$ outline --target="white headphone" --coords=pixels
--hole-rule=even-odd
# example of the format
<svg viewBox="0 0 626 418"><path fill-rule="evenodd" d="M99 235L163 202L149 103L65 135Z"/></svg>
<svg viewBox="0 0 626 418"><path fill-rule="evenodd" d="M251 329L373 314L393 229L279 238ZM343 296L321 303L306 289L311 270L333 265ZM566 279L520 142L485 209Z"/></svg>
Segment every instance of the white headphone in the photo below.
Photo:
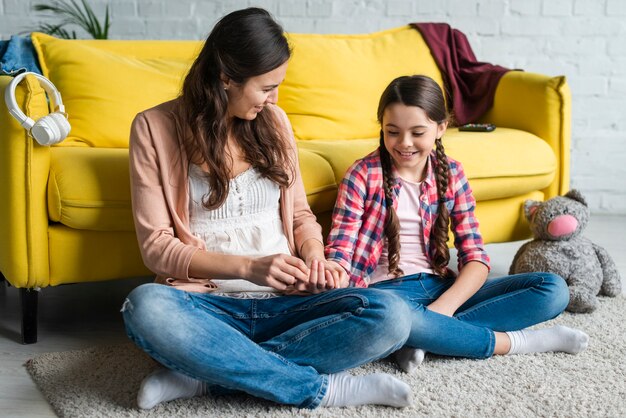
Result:
<svg viewBox="0 0 626 418"><path fill-rule="evenodd" d="M62 101L60 92L56 88L48 79L36 73L30 72L26 72L18 75L12 79L5 91L5 101L10 114L20 123L39 144L44 145L54 145L64 140L70 132L71 127L67 119ZM35 121L26 115L18 106L15 96L16 86L28 75L33 75L38 79L40 84L44 89L53 103L55 111Z"/></svg>

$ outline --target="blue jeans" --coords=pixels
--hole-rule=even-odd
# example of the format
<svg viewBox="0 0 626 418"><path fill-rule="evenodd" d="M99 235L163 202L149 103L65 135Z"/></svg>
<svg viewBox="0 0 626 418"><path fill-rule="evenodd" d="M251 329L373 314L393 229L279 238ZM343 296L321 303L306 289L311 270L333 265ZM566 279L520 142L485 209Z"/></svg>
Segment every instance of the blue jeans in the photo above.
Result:
<svg viewBox="0 0 626 418"><path fill-rule="evenodd" d="M540 323L558 316L565 308L569 301L569 292L565 280L559 276L551 273L533 273L521 274L489 280L450 317L430 311L425 307L433 302L453 284L454 279L443 279L439 276L422 273L376 283L369 288L388 291L404 299L409 305L412 311L412 327L407 346L423 349L428 352L441 355L472 358L487 358L493 355L495 344L494 331L508 331L519 330Z"/></svg>
<svg viewBox="0 0 626 418"><path fill-rule="evenodd" d="M388 355L404 345L411 329L410 310L402 300L390 293L374 289L338 289L311 296L283 296L266 299L241 299L187 292L159 284L143 284L129 294L122 310L128 335L139 347L164 366L207 383L212 394L240 391L265 399L306 408L316 408L326 393L329 374L352 368Z"/></svg>

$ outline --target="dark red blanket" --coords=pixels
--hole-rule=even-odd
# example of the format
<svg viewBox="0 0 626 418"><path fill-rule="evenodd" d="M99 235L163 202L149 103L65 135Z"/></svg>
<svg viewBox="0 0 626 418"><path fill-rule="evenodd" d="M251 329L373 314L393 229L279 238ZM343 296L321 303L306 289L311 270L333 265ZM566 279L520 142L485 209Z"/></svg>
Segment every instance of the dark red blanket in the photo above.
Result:
<svg viewBox="0 0 626 418"><path fill-rule="evenodd" d="M496 88L500 79L509 69L499 66L477 61L472 49L465 35L460 31L444 23L413 23L409 25L419 31L427 44L443 76L446 89L446 98L449 104L451 103L454 119L460 125L475 122L492 106Z"/></svg>

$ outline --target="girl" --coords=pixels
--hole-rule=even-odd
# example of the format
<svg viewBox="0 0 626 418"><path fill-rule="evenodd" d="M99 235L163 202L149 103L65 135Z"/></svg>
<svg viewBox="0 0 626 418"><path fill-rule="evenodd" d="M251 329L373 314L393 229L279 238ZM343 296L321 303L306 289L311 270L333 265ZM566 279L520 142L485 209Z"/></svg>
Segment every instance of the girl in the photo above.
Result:
<svg viewBox="0 0 626 418"><path fill-rule="evenodd" d="M411 327L407 307L398 296L376 289L337 289L346 273L337 265L324 259L321 229L308 206L299 170L293 135L285 113L276 106L278 87L285 76L290 50L282 28L262 9L252 8L231 13L217 23L185 79L180 98L140 113L133 123L130 142L131 189L135 224L144 263L157 274L157 284L145 284L131 291L122 309L128 336L163 366L142 381L137 400L140 408L149 409L164 401L200 395L241 391L277 402L305 407L380 404L400 407L410 405L410 387L386 373L358 377L339 372L387 355L404 345ZM308 296L282 295L304 290L314 294ZM404 321L394 318L394 311L403 312Z"/></svg>
<svg viewBox="0 0 626 418"><path fill-rule="evenodd" d="M588 336L581 331L561 326L535 331L521 329L557 317L568 305L568 289L562 277L548 273L534 273L506 277L486 282L490 260L485 251L474 213L475 200L460 163L446 156L442 141L449 119L440 87L430 78L422 76L395 78L382 94L377 115L381 128L379 149L355 162L347 172L339 190L326 252L327 258L335 261L347 271L353 286L383 289L401 297L411 306L412 329L406 347L395 354L400 367L409 372L421 363L425 351L441 355L475 358L486 358L496 354L562 351L575 354L587 348ZM450 224L458 254L458 278L448 269L449 253L447 243Z"/></svg>

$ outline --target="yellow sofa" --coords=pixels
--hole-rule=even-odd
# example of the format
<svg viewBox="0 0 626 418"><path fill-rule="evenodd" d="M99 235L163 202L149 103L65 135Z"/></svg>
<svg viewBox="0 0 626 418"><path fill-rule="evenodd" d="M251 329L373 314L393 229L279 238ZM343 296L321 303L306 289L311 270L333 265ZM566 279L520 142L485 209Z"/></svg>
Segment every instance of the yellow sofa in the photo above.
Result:
<svg viewBox="0 0 626 418"><path fill-rule="evenodd" d="M149 275L138 250L131 214L127 149L130 123L137 112L175 97L189 65L201 47L200 41L62 40L34 32L32 37L44 74L60 89L72 127L69 138L53 148L40 146L10 117L3 102L0 106L0 214L0 271L11 285L22 289L23 307L22 335L25 343L36 341L36 290L49 286ZM301 167L310 204L326 229L340 179L351 162L376 148L379 129L375 116L378 99L385 86L396 76L419 73L429 75L442 84L442 77L420 34L407 26L365 35L290 34L294 51L284 83L279 88L279 105L289 114L298 143ZM443 140L449 155L463 162L478 202L477 211L486 243L523 239L529 235L521 210L523 200L548 198L567 190L569 179L570 95L565 78L510 71L499 81L494 106L482 119L498 126L493 133L466 133L451 128ZM17 90L17 99L26 114L35 120L48 112L45 94L35 79L27 79ZM0 77L0 94L4 93L10 77Z"/></svg>

